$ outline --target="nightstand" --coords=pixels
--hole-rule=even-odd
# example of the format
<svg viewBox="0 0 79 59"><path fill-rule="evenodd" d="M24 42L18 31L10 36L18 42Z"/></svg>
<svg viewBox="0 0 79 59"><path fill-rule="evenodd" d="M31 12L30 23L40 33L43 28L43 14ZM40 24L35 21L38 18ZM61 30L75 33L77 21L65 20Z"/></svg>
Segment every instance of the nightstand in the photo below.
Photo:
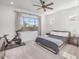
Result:
<svg viewBox="0 0 79 59"><path fill-rule="evenodd" d="M79 37L70 37L69 43L77 46L78 48L79 44Z"/></svg>

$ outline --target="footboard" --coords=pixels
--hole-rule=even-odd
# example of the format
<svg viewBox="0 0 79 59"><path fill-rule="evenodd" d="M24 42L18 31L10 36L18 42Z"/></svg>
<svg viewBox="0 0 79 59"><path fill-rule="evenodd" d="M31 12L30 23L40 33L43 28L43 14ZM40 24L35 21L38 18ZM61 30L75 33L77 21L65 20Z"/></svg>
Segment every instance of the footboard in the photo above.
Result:
<svg viewBox="0 0 79 59"><path fill-rule="evenodd" d="M39 43L41 46L49 50L50 51L54 52L56 55L59 51L59 47L54 43L50 41L46 40L42 38L37 37L35 42Z"/></svg>

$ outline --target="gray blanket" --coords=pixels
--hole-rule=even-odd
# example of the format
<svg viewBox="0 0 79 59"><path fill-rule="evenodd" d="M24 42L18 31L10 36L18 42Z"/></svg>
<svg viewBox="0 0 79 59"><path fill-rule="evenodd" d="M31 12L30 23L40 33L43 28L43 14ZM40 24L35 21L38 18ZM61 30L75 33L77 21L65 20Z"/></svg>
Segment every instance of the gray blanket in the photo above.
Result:
<svg viewBox="0 0 79 59"><path fill-rule="evenodd" d="M47 35L42 35L44 36L39 36L39 37L52 42L55 43L59 48L64 42L63 41L58 39L59 38L54 38L50 37Z"/></svg>
<svg viewBox="0 0 79 59"><path fill-rule="evenodd" d="M53 49L56 53L56 55L59 51L59 47L64 43L68 41L67 37L63 37L54 35L45 35L43 36L39 36L36 38L36 42L37 42L48 47L49 48Z"/></svg>

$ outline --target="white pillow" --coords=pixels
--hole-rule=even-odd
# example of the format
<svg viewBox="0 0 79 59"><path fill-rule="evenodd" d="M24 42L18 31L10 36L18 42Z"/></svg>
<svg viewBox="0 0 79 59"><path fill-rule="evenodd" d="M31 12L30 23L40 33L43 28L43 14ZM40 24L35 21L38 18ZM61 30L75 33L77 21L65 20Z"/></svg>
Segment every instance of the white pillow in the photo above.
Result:
<svg viewBox="0 0 79 59"><path fill-rule="evenodd" d="M65 32L56 32L52 31L51 33L50 31L50 35L55 35L64 37L68 37L69 35L69 33Z"/></svg>

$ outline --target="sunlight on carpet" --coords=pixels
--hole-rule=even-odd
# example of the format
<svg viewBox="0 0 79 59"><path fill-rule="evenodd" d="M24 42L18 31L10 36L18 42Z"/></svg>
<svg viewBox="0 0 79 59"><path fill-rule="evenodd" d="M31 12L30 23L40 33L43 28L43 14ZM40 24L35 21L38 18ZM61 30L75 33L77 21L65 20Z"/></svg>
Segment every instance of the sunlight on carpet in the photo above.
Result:
<svg viewBox="0 0 79 59"><path fill-rule="evenodd" d="M66 52L63 52L62 56L67 59L77 59L76 56L73 55Z"/></svg>

